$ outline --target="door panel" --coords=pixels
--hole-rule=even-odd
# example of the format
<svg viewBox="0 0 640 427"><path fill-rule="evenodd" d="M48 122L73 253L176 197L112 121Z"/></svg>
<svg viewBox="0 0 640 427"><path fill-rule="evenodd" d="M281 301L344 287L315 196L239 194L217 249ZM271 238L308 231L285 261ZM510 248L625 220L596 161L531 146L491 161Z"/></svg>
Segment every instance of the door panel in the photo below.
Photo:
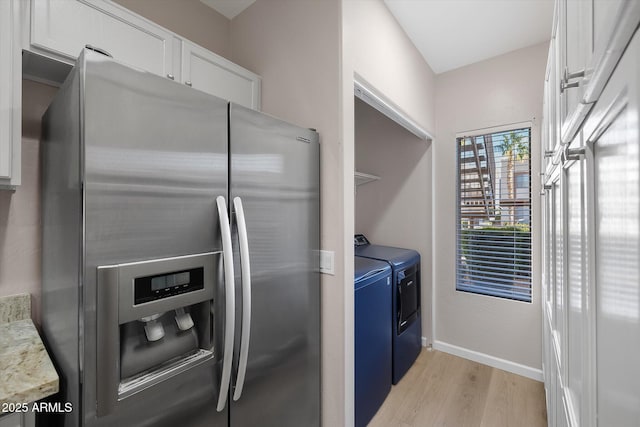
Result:
<svg viewBox="0 0 640 427"><path fill-rule="evenodd" d="M566 358L567 376L566 387L567 407L577 425L581 425L581 414L584 377L583 364L583 358L585 349L583 328L584 320L584 283L586 282L585 265L585 237L584 216L586 208L584 194L584 160L576 160L565 171L566 182L567 226L567 258L566 262L567 270L567 328L567 353Z"/></svg>
<svg viewBox="0 0 640 427"><path fill-rule="evenodd" d="M209 51L184 40L182 55L182 69L184 82L194 88L244 106L249 108L260 109L260 77L247 70Z"/></svg>
<svg viewBox="0 0 640 427"><path fill-rule="evenodd" d="M231 425L235 427L266 426L318 426L320 419L319 313L320 309L319 268L319 151L317 133L288 124L251 110L232 104L230 114L231 154L231 199L241 196L246 220L252 276L251 336L246 374L242 397L231 405ZM237 327L236 354L241 331ZM239 276L235 287L240 288ZM238 309L237 325L241 319Z"/></svg>
<svg viewBox="0 0 640 427"><path fill-rule="evenodd" d="M34 47L75 60L85 45L89 44L108 51L116 59L162 76L173 73L172 67L173 49L173 35L161 27L152 24L138 16L106 1L100 0L38 0L31 2L32 8L31 43Z"/></svg>
<svg viewBox="0 0 640 427"><path fill-rule="evenodd" d="M177 425L222 425L227 414L214 412L219 380L215 364L202 365L121 401L123 409L104 417L95 417L96 381L101 381L100 373L96 374L96 326L96 266L216 251L220 250L220 233L215 198L227 193L227 105L225 101L203 94L161 77L129 68L93 52L85 52L83 95L85 99L83 129L84 150L85 268L83 275L85 314L83 319L84 339L83 415L86 425Z"/></svg>
<svg viewBox="0 0 640 427"><path fill-rule="evenodd" d="M640 159L639 155L640 139L638 123L640 123L640 78L637 71L640 67L640 35L637 33L603 92L593 112L590 141L593 145L594 156L596 203L596 284L597 410L599 426L640 425L640 366L637 362L640 358L640 266Z"/></svg>

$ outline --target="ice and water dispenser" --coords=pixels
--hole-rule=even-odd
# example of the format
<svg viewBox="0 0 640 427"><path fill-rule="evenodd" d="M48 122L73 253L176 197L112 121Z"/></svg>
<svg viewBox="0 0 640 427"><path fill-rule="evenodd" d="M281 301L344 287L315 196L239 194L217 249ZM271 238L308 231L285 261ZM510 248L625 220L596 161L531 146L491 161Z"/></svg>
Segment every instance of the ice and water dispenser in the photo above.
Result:
<svg viewBox="0 0 640 427"><path fill-rule="evenodd" d="M97 324L97 410L98 416L106 415L116 409L119 402L164 380L213 359L213 301L220 253L207 253L194 255L98 267Z"/></svg>

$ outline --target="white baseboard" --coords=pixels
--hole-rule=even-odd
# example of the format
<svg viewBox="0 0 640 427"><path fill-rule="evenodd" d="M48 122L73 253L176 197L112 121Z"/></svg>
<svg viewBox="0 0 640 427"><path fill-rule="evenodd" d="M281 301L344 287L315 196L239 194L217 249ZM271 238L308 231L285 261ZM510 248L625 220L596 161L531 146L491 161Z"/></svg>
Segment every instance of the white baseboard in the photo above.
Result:
<svg viewBox="0 0 640 427"><path fill-rule="evenodd" d="M516 374L523 376L542 382L543 380L542 370L534 368L514 362L454 345L435 340L433 344L434 349L455 355L467 359ZM422 342L425 342L424 337Z"/></svg>
<svg viewBox="0 0 640 427"><path fill-rule="evenodd" d="M427 338L423 336L424 337L421 337L422 348L423 347L427 347Z"/></svg>

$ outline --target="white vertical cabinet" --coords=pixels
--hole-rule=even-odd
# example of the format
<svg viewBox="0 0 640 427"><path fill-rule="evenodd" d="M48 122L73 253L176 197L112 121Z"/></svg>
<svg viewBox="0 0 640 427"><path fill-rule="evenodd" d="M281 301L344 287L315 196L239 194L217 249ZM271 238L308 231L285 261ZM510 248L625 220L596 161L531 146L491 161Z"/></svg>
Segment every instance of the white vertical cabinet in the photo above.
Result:
<svg viewBox="0 0 640 427"><path fill-rule="evenodd" d="M20 22L20 0L2 0L0 4L0 60L0 188L14 188L21 183L21 91L20 40L18 35Z"/></svg>
<svg viewBox="0 0 640 427"><path fill-rule="evenodd" d="M595 202L595 224L596 318L597 413L599 425L604 426L640 425L640 275L640 74L640 34L636 34L604 90L585 128L589 145L593 147L595 192L599 196Z"/></svg>
<svg viewBox="0 0 640 427"><path fill-rule="evenodd" d="M260 77L237 65L193 43L183 42L182 49L182 79L185 84L194 88L217 96L250 108L258 109L260 105Z"/></svg>
<svg viewBox="0 0 640 427"><path fill-rule="evenodd" d="M545 84L543 131L545 142L540 150L547 155L544 178L544 243L543 366L549 426L581 427L640 426L640 328L640 72L640 2L636 0L556 0L556 23L551 44ZM585 77L570 77L574 74L583 71Z"/></svg>
<svg viewBox="0 0 640 427"><path fill-rule="evenodd" d="M622 54L628 42L635 31L640 17L640 2L634 0L557 0L560 25L564 30L559 32L561 51L559 59L561 137L562 143L569 143L580 129Z"/></svg>
<svg viewBox="0 0 640 427"><path fill-rule="evenodd" d="M142 18L111 2L100 0L33 0L31 4L31 20L30 47L41 53L58 58L75 60L80 52L87 44L103 49L122 62L159 75L175 75L173 68L174 35L161 27L150 23Z"/></svg>

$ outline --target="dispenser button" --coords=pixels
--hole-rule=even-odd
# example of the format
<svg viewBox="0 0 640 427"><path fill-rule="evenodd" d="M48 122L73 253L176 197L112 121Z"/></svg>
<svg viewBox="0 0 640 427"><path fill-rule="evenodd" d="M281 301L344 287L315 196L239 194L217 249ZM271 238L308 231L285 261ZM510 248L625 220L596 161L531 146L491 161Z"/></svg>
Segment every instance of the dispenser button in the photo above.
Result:
<svg viewBox="0 0 640 427"><path fill-rule="evenodd" d="M155 321L157 320L153 320L145 323L144 329L147 340L151 342L157 341L164 337L165 333L162 323Z"/></svg>
<svg viewBox="0 0 640 427"><path fill-rule="evenodd" d="M138 320L145 324L144 328L146 337L149 342L157 341L163 338L165 334L164 328L161 321L157 321L162 315L164 313L157 313L150 316L142 318Z"/></svg>
<svg viewBox="0 0 640 427"><path fill-rule="evenodd" d="M185 312L184 308L180 308L175 310L176 314L175 318L177 325L180 330L185 331L193 327L194 323L189 313Z"/></svg>

